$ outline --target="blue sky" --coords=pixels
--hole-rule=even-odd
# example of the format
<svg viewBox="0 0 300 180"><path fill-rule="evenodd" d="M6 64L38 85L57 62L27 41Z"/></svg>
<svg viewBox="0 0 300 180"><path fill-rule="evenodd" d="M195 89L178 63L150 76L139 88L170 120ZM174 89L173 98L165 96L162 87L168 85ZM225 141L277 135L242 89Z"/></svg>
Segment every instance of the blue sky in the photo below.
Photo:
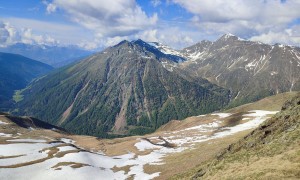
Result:
<svg viewBox="0 0 300 180"><path fill-rule="evenodd" d="M194 44L202 40L214 40L226 33L232 33L242 38L271 44L278 43L300 46L300 0L232 0L228 1L212 0L114 0L110 1L104 0L74 0L70 1L62 0L16 0L12 1L0 0L0 45L3 46L19 42L34 44L67 45L71 44L80 46L87 49L99 49L113 45L124 39L130 40L140 38L146 41L158 41L178 49Z"/></svg>

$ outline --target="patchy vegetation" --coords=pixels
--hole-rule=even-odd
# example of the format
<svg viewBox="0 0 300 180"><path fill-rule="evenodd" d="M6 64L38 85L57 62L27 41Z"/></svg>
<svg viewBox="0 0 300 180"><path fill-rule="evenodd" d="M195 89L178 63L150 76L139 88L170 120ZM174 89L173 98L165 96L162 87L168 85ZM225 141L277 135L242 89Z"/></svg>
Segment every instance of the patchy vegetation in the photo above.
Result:
<svg viewBox="0 0 300 180"><path fill-rule="evenodd" d="M291 100L286 102L283 106L281 112L272 117L238 142L230 145L223 151L217 155L216 159L207 162L188 172L187 173L175 176L173 179L224 179L243 179L247 178L254 179L281 179L283 178L296 179L300 178L300 93L296 97Z"/></svg>

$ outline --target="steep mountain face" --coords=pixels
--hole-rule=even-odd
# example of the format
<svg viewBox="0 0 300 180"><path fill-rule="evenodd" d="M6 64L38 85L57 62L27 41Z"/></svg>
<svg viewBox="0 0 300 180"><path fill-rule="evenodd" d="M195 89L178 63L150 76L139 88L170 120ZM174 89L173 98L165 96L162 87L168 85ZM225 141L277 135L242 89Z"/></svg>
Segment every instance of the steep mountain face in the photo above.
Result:
<svg viewBox="0 0 300 180"><path fill-rule="evenodd" d="M113 47L107 49L80 62L75 65L63 68L47 76L34 81L23 93L25 99L19 103L20 114L34 115L34 116L63 127L72 132L83 134L90 134L104 137L108 134L140 134L152 131L172 119L182 119L188 116L200 114L213 111L221 108L227 104L229 99L229 92L204 80L195 82L186 79L174 72L169 71L163 67L163 63L172 63L173 59L141 40L130 42L124 41Z"/></svg>
<svg viewBox="0 0 300 180"><path fill-rule="evenodd" d="M187 61L180 64L179 68L196 77L203 77L218 85L229 89L232 93L232 100L231 105L237 106L236 105L241 104L259 99L263 97L282 92L300 90L300 48L297 47L287 46L277 44L273 46L256 42L247 41L227 33L215 42L203 41L190 47L186 48L179 52L181 56L186 57Z"/></svg>
<svg viewBox="0 0 300 180"><path fill-rule="evenodd" d="M299 179L300 175L299 163L300 157L300 94L298 93L296 97L284 104L280 113L278 113L264 123L258 128L253 131L238 142L230 145L213 160L201 165L195 169L197 171L184 174L186 175L176 177L180 179L242 179L246 178L253 179Z"/></svg>
<svg viewBox="0 0 300 180"><path fill-rule="evenodd" d="M92 52L84 50L74 46L70 46L62 47L58 46L38 45L34 45L19 43L6 47L0 47L0 51L3 52L18 54L37 60L50 65L54 67L61 67L70 63L75 62L91 54L92 54Z"/></svg>
<svg viewBox="0 0 300 180"><path fill-rule="evenodd" d="M0 109L5 110L11 107L12 103L12 98L15 90L24 89L28 83L33 79L42 75L52 70L53 67L37 61L19 55L7 53L0 53Z"/></svg>

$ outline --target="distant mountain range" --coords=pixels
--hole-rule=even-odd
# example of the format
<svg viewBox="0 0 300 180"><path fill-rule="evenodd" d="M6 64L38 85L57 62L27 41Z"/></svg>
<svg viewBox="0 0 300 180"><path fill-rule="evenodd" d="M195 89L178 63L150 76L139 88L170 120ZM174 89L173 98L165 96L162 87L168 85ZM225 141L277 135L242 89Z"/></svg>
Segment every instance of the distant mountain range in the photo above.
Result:
<svg viewBox="0 0 300 180"><path fill-rule="evenodd" d="M140 40L130 42L123 41L117 45L107 49L88 58L74 65L63 68L47 76L34 81L28 88L23 91L24 100L19 103L19 109L21 114L33 115L59 126L65 127L69 131L81 134L87 134L107 137L108 134L119 135L142 134L153 131L165 123L173 119L182 119L192 115L196 115L211 112L219 109L227 105L229 100L229 91L212 84L206 80L199 78L196 82L186 79L176 72L171 72L164 68L163 64L172 63L177 63L179 58L177 56L164 54L156 48Z"/></svg>
<svg viewBox="0 0 300 180"><path fill-rule="evenodd" d="M18 103L19 114L34 116L56 125L61 126L72 132L107 137L113 135L131 135L151 132L172 119L182 119L189 116L202 114L254 101L270 95L300 89L300 48L280 45L270 45L244 40L230 34L226 34L214 42L203 41L180 51L175 50L156 42L147 43L141 40L131 41L124 41L99 53L93 55L75 64L59 69L45 77L38 79L31 83L29 87L22 91L23 100Z"/></svg>
<svg viewBox="0 0 300 180"><path fill-rule="evenodd" d="M17 43L10 46L4 47L0 47L0 52L4 52L8 53L19 54L27 57L33 59L37 60L50 65L54 67L61 67L68 64L75 62L87 56L92 54L94 52L90 51L84 50L76 46L58 46L38 45L34 45L21 43Z"/></svg>
<svg viewBox="0 0 300 180"><path fill-rule="evenodd" d="M12 98L14 91L25 88L31 80L48 72L54 68L43 63L27 58L23 56L14 54L6 53L0 53L0 110L6 110L12 106Z"/></svg>

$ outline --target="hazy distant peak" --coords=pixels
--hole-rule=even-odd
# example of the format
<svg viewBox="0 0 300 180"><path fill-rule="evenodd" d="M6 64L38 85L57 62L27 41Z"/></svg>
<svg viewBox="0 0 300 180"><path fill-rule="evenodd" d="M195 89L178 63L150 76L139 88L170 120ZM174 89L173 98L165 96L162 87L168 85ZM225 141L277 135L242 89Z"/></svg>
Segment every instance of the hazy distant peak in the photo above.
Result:
<svg viewBox="0 0 300 180"><path fill-rule="evenodd" d="M245 39L243 39L237 36L230 33L226 33L228 34L225 34L218 39L217 41L221 41L220 40L222 41L233 40L245 41Z"/></svg>

